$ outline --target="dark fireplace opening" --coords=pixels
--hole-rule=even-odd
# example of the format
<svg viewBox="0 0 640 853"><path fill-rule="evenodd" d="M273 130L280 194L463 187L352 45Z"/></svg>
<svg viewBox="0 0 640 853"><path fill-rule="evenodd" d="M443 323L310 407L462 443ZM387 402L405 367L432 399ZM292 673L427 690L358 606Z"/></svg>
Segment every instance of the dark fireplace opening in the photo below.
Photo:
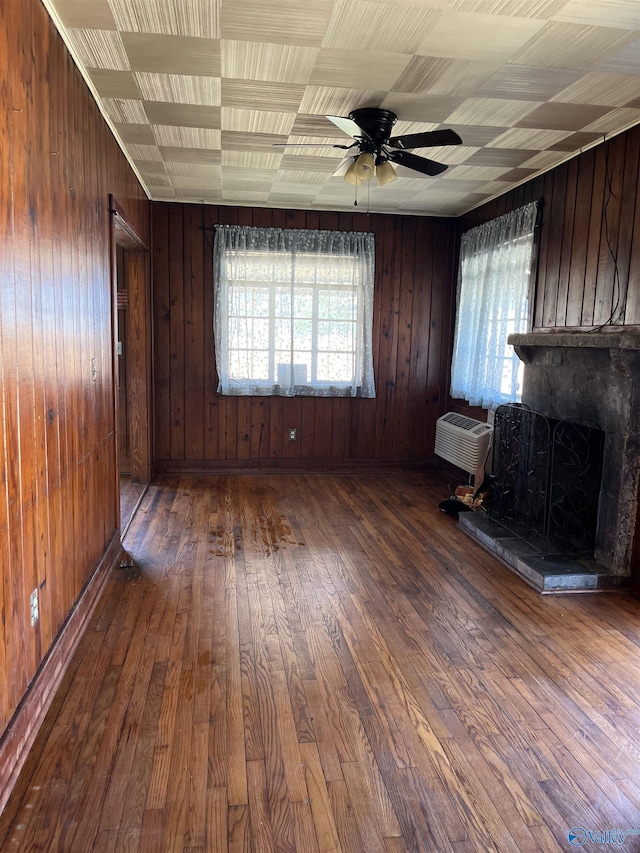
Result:
<svg viewBox="0 0 640 853"><path fill-rule="evenodd" d="M597 423L586 421L574 421L549 418L523 404L511 404L497 407L494 424L494 444L491 483L490 517L513 534L527 542L543 557L570 557L574 559L594 559L599 496L601 489L605 435Z"/></svg>
<svg viewBox="0 0 640 853"><path fill-rule="evenodd" d="M479 513L465 513L460 516L461 526L541 592L610 588L626 584L632 572L640 491L640 329L621 328L602 330L553 330L511 335L509 341L524 364L523 403L537 415L525 426L506 431L505 444L524 445L528 430L535 443L505 466L507 478L493 498L494 512L500 511L504 517L501 523ZM549 469L544 487L530 485L547 465ZM551 557L553 552L567 553L593 552L593 557ZM537 435L544 450L547 432L553 450L540 451ZM575 456L585 452L589 462L574 464ZM526 518L518 514L521 508L532 510ZM591 434L594 423L602 428ZM575 425L558 427L561 422Z"/></svg>

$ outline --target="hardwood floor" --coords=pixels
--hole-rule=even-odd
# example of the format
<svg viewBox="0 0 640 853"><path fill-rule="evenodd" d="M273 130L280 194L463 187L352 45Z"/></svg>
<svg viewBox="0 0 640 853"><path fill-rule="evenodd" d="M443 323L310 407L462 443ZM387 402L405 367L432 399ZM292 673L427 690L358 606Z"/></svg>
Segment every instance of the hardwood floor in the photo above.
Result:
<svg viewBox="0 0 640 853"><path fill-rule="evenodd" d="M168 479L150 487L129 529L125 545L138 564L135 570L116 570L74 658L0 824L0 848L7 851L273 851L397 853L404 851L546 851L571 849L567 832L575 826L591 832L640 829L640 603L625 593L540 596L467 539L437 507L447 490L419 475L247 475ZM640 850L639 836L628 835L623 850Z"/></svg>
<svg viewBox="0 0 640 853"><path fill-rule="evenodd" d="M120 494L120 528L124 535L128 531L128 527L147 487L146 484L133 482L130 474L120 474L119 478Z"/></svg>

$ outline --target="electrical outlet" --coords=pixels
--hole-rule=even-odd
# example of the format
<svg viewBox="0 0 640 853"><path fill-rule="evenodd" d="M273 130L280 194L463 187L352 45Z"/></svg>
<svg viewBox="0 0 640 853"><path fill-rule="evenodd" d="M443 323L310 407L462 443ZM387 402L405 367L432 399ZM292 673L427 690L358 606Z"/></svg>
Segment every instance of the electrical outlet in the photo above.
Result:
<svg viewBox="0 0 640 853"><path fill-rule="evenodd" d="M297 439L297 429L295 428L290 428L288 431L289 441L293 441Z"/></svg>
<svg viewBox="0 0 640 853"><path fill-rule="evenodd" d="M38 588L36 587L32 592L30 596L30 604L31 626L34 627L39 619L39 607Z"/></svg>

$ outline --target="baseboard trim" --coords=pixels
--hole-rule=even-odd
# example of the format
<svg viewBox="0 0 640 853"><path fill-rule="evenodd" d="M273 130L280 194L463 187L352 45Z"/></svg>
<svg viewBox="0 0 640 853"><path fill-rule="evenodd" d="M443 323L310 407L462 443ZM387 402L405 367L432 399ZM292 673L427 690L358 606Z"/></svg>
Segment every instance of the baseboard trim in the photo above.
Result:
<svg viewBox="0 0 640 853"><path fill-rule="evenodd" d="M111 539L103 555L48 653L38 669L27 691L0 741L0 814L4 810L37 735L74 652L84 632L107 582L109 574L122 550L120 536L117 531Z"/></svg>
<svg viewBox="0 0 640 853"><path fill-rule="evenodd" d="M154 465L154 475L195 475L237 473L299 473L392 473L412 471L416 472L439 469L439 461L434 458L423 460L385 460L359 459L339 460L294 458L296 459L273 458L268 459L222 460L155 460Z"/></svg>

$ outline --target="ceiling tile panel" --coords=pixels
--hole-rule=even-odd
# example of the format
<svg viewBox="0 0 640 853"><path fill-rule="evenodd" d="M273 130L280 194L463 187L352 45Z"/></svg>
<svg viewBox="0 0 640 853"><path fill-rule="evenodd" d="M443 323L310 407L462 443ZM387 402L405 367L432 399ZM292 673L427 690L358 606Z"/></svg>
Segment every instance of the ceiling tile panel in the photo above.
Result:
<svg viewBox="0 0 640 853"><path fill-rule="evenodd" d="M515 64L583 70L592 70L622 48L626 42L630 40L630 34L622 30L558 22L549 22L538 32L522 50L512 56L511 61Z"/></svg>
<svg viewBox="0 0 640 853"><path fill-rule="evenodd" d="M222 82L221 102L223 107L230 107L249 110L260 110L290 112L307 111L301 108L301 102L306 90L304 85L280 83L251 80L239 80L224 78Z"/></svg>
<svg viewBox="0 0 640 853"><path fill-rule="evenodd" d="M447 121L454 124L461 124L507 126L515 125L540 106L537 102L505 99L475 98L469 98L457 109L449 115Z"/></svg>
<svg viewBox="0 0 640 853"><path fill-rule="evenodd" d="M640 81L637 76L631 75L606 74L598 72L592 72L586 74L574 83L554 96L551 100L564 103L575 103L621 107L640 94Z"/></svg>
<svg viewBox="0 0 640 853"><path fill-rule="evenodd" d="M179 163L173 162L167 164L167 173L173 178L184 178L188 177L193 178L197 177L211 181L218 180L218 185L221 177L221 169L220 165L205 164L199 163Z"/></svg>
<svg viewBox="0 0 640 853"><path fill-rule="evenodd" d="M576 70L507 64L502 66L485 81L479 88L477 94L482 97L503 98L511 98L523 100L546 101L578 80L582 78L583 72Z"/></svg>
<svg viewBox="0 0 640 853"><path fill-rule="evenodd" d="M487 143L487 148L511 148L528 149L536 151L544 150L571 135L571 131L542 130L527 128L512 128Z"/></svg>
<svg viewBox="0 0 640 853"><path fill-rule="evenodd" d="M537 153L527 160L520 167L537 170L547 170L553 168L561 163L566 158L562 151L548 149L550 150Z"/></svg>
<svg viewBox="0 0 640 853"><path fill-rule="evenodd" d="M220 189L206 187L194 188L182 187L174 193L175 197L185 201L198 201L212 203L216 203L222 199L222 193Z"/></svg>
<svg viewBox="0 0 640 853"><path fill-rule="evenodd" d="M198 148L166 147L159 147L166 164L175 163L195 163L203 165L219 165L221 161L221 154L220 150L210 150Z"/></svg>
<svg viewBox="0 0 640 853"><path fill-rule="evenodd" d="M162 155L157 146L133 144L128 144L127 149L135 161L156 161L162 163L163 161Z"/></svg>
<svg viewBox="0 0 640 853"><path fill-rule="evenodd" d="M221 91L220 78L207 76L202 77L144 72L135 72L135 78L144 100L207 106L220 106L221 100Z"/></svg>
<svg viewBox="0 0 640 853"><path fill-rule="evenodd" d="M95 68L122 71L130 70L129 61L120 32L109 30L85 29L71 29L67 32L79 60L86 68L91 69Z"/></svg>
<svg viewBox="0 0 640 853"><path fill-rule="evenodd" d="M226 131L222 131L222 150L249 151L265 151L273 153L274 149L274 143L287 143L287 137L270 134L266 134Z"/></svg>
<svg viewBox="0 0 640 853"><path fill-rule="evenodd" d="M572 152L579 151L592 145L601 139L601 134L590 132L575 132L577 133L564 134L562 138L548 147L550 150L568 152Z"/></svg>
<svg viewBox="0 0 640 853"><path fill-rule="evenodd" d="M400 76L410 61L411 55L382 52L352 51L323 48L318 53L309 82L313 85L337 87L348 86L352 88L392 90L395 82Z"/></svg>
<svg viewBox="0 0 640 853"><path fill-rule="evenodd" d="M128 71L118 71L93 68L90 72L91 80L97 92L101 98L105 98L142 99L142 95L134 76L134 74Z"/></svg>
<svg viewBox="0 0 640 853"><path fill-rule="evenodd" d="M148 120L141 100L131 100L115 98L103 98L102 103L108 115L114 122L119 123L143 124Z"/></svg>
<svg viewBox="0 0 640 853"><path fill-rule="evenodd" d="M394 90L400 92L423 92L428 94L467 97L477 93L482 84L501 67L498 61L452 59L441 57L415 56L394 86Z"/></svg>
<svg viewBox="0 0 640 853"><path fill-rule="evenodd" d="M66 28L117 30L116 24L108 0L92 0L88 2L84 0L56 0L55 6L56 12Z"/></svg>
<svg viewBox="0 0 640 853"><path fill-rule="evenodd" d="M323 47L359 51L379 51L388 53L409 54L416 53L421 40L429 33L442 14L440 10L429 7L405 6L366 0L337 0L334 13L329 23L322 45Z"/></svg>
<svg viewBox="0 0 640 853"><path fill-rule="evenodd" d="M567 0L451 0L451 8L455 10L485 14L515 17L549 19L565 6Z"/></svg>
<svg viewBox="0 0 640 853"><path fill-rule="evenodd" d="M290 169L286 171L286 181L292 184L301 184L303 183L308 186L321 185L325 185L328 177L326 172L316 172L304 170L294 170Z"/></svg>
<svg viewBox="0 0 640 853"><path fill-rule="evenodd" d="M386 97L382 106L397 113L399 120L404 121L442 123L440 122L449 122L449 117L465 102L464 98L448 96L442 96L426 94L406 94L393 91Z"/></svg>
<svg viewBox="0 0 640 853"><path fill-rule="evenodd" d="M513 123L519 127L523 127L570 131L575 130L580 130L610 111L610 107L595 106L580 104L547 103L538 106L527 115Z"/></svg>
<svg viewBox="0 0 640 853"><path fill-rule="evenodd" d="M222 40L222 73L224 77L249 80L258 80L282 83L305 84L309 81L319 51L315 48L265 43L226 40Z"/></svg>
<svg viewBox="0 0 640 853"><path fill-rule="evenodd" d="M485 148L477 151L465 161L469 165L475 166L477 165L515 167L531 157L531 151L524 149L492 148Z"/></svg>
<svg viewBox="0 0 640 853"><path fill-rule="evenodd" d="M145 123L136 124L122 123L114 123L114 126L120 140L125 144L129 143L153 145L157 143L152 129L146 121L146 113L145 115Z"/></svg>
<svg viewBox="0 0 640 853"><path fill-rule="evenodd" d="M611 54L598 66L597 70L604 72L620 74L631 74L640 75L640 38L635 38L625 44L618 50Z"/></svg>
<svg viewBox="0 0 640 853"><path fill-rule="evenodd" d="M486 182L496 179L508 169L502 167L488 166L479 166L461 165L449 169L443 176L442 181L459 180Z"/></svg>
<svg viewBox="0 0 640 853"><path fill-rule="evenodd" d="M108 0L117 26L120 31L183 36L190 36L202 38L219 38L219 4L218 0L161 0L155 0L151 3L146 0Z"/></svg>
<svg viewBox="0 0 640 853"><path fill-rule="evenodd" d="M270 44L288 44L312 47L320 47L333 10L333 0L315 0L311 3L304 3L297 0L235 0L223 3L221 23L222 37L230 40L252 42L264 42Z"/></svg>
<svg viewBox="0 0 640 853"><path fill-rule="evenodd" d="M464 12L451 11L444 13L421 43L416 53L424 55L468 59L497 60L507 61L543 28L545 21L532 18L522 18Z"/></svg>
<svg viewBox="0 0 640 853"><path fill-rule="evenodd" d="M201 128L220 128L220 108L200 106L188 104L178 104L144 101L144 108L150 124L160 125L172 125Z"/></svg>
<svg viewBox="0 0 640 853"><path fill-rule="evenodd" d="M153 125L153 135L159 146L172 147L212 149L219 149L221 145L221 132L217 129L163 125Z"/></svg>
<svg viewBox="0 0 640 853"><path fill-rule="evenodd" d="M222 165L247 169L270 170L277 170L280 166L283 156L281 153L230 151L222 151L221 161Z"/></svg>
<svg viewBox="0 0 640 853"><path fill-rule="evenodd" d="M268 134L289 135L297 114L290 112L271 112L263 110L250 110L222 107L221 112L221 128L225 131L236 131Z"/></svg>
<svg viewBox="0 0 640 853"><path fill-rule="evenodd" d="M171 36L129 32L122 32L122 39L131 69L136 71L183 75L220 77L221 70L220 57L220 40Z"/></svg>
<svg viewBox="0 0 640 853"><path fill-rule="evenodd" d="M349 156L350 152L344 152L340 153L336 158L330 158L319 156L299 155L287 153L283 156L280 166L280 170L307 170L311 172L321 172L324 174L332 174L338 166L343 157Z"/></svg>
<svg viewBox="0 0 640 853"><path fill-rule="evenodd" d="M640 29L640 3L636 0L608 0L604 2L600 0L568 0L556 13L550 16L555 20L572 23L592 25L602 27L615 27L629 30Z"/></svg>
<svg viewBox="0 0 640 853"><path fill-rule="evenodd" d="M309 86L305 88L304 94L300 102L299 111L303 113L321 115L348 116L349 112L360 107L378 107L382 105L387 93L382 90L361 90L346 88L322 86Z"/></svg>
<svg viewBox="0 0 640 853"><path fill-rule="evenodd" d="M602 136L611 136L639 123L640 121L640 109L636 108L621 108L612 111L593 121L582 129L586 132L594 132L598 133Z"/></svg>

